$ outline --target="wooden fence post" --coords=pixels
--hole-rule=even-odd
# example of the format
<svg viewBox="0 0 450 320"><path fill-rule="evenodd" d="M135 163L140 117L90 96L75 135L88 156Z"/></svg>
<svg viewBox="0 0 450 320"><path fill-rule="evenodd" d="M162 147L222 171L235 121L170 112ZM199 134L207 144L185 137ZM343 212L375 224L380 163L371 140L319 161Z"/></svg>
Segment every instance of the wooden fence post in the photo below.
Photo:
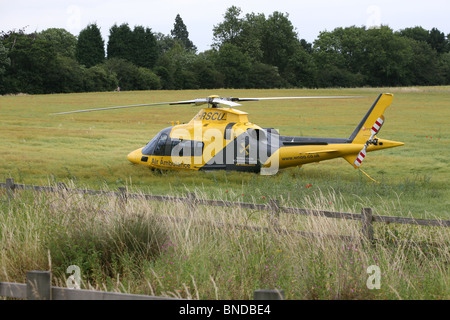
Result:
<svg viewBox="0 0 450 320"><path fill-rule="evenodd" d="M362 208L361 215L361 230L362 234L367 240L372 241L373 241L373 227L372 223L373 219L372 208Z"/></svg>
<svg viewBox="0 0 450 320"><path fill-rule="evenodd" d="M255 290L254 293L254 300L284 300L285 298L284 290L266 290L262 289L264 290Z"/></svg>
<svg viewBox="0 0 450 320"><path fill-rule="evenodd" d="M64 199L65 197L65 193L68 189L66 185L63 182L59 182L57 185L58 190L60 197Z"/></svg>
<svg viewBox="0 0 450 320"><path fill-rule="evenodd" d="M27 281L26 284L27 285L26 290L27 294L26 295L28 300L52 300L51 276L51 272L47 271L31 271L26 274Z"/></svg>
<svg viewBox="0 0 450 320"><path fill-rule="evenodd" d="M6 180L6 190L9 202L10 201L13 199L15 186L14 181L14 179L8 178Z"/></svg>
<svg viewBox="0 0 450 320"><path fill-rule="evenodd" d="M122 211L124 211L125 210L128 199L127 194L127 188L125 187L118 187L119 193L119 203Z"/></svg>
<svg viewBox="0 0 450 320"><path fill-rule="evenodd" d="M272 223L277 226L278 225L280 202L278 199L273 199L269 200L269 216Z"/></svg>
<svg viewBox="0 0 450 320"><path fill-rule="evenodd" d="M194 212L196 204L196 200L197 198L195 193L191 192L187 194L187 197L189 200L187 207L188 205L188 210L189 214L192 214Z"/></svg>

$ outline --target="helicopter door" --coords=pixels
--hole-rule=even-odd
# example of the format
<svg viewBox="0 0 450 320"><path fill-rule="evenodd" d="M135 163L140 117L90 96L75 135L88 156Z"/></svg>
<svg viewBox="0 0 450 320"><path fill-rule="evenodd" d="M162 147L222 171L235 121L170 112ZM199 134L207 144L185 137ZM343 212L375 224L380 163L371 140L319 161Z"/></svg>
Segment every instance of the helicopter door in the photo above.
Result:
<svg viewBox="0 0 450 320"><path fill-rule="evenodd" d="M258 132L253 129L248 129L247 131L236 138L235 142L235 146L236 164L258 165Z"/></svg>

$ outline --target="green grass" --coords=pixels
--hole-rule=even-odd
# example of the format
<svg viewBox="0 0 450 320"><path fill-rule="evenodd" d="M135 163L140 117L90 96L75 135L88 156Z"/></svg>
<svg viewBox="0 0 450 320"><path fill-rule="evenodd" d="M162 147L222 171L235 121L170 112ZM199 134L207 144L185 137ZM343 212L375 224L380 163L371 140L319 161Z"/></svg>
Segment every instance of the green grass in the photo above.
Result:
<svg viewBox="0 0 450 320"><path fill-rule="evenodd" d="M129 200L125 209L113 198L65 194L19 191L10 204L5 199L3 190L0 205L0 281L25 283L26 270L52 270L54 286L66 286L67 267L74 264L81 268L81 288L194 299L252 299L253 291L259 289L283 289L287 299L391 299L437 299L448 300L450 296L448 289L449 233L448 228L377 224L374 225L375 238L381 239L373 245L357 239L345 241L334 238L317 237L310 239L294 234L280 233L273 230L273 222L269 216L256 211L236 208L197 207L190 210L182 203L167 203L142 200ZM356 221L280 214L278 221L279 228L304 230L320 234L360 236L360 223ZM322 208L331 198L345 210L351 210L337 193L310 196L304 203L310 207ZM381 272L380 289L368 289L368 266L378 266ZM251 231L239 228L238 224L265 227L264 231ZM206 197L201 193L197 193L197 197Z"/></svg>
<svg viewBox="0 0 450 320"><path fill-rule="evenodd" d="M303 198L314 192L336 191L358 212L362 206L371 206L379 213L385 214L379 200L395 204L395 211L388 215L411 215L415 217L439 216L448 219L450 194L449 145L450 87L420 87L416 88L396 88L313 90L230 90L200 91L168 91L4 96L0 98L0 181L12 177L18 183L45 185L49 183L75 181L78 185L94 188L126 186L149 193L178 195L191 191L200 191L208 197L228 198L227 191L240 195L238 200L251 200L262 201L262 196L294 200L301 203ZM358 95L366 98L353 100L305 100L250 102L239 108L249 113L249 120L261 126L278 128L281 134L330 137L348 137L381 92L394 92L394 104L385 112L386 120L379 137L404 142L405 146L369 154L365 160L362 169L381 184L372 183L363 173L354 170L343 158L285 170L274 176L264 176L226 172L205 173L199 172L152 172L146 168L133 165L126 160L127 153L144 145L163 128L170 126L171 121L189 122L200 107L184 106L160 106L57 116L50 116L49 113L91 108L191 99L214 94L241 97L329 95Z"/></svg>

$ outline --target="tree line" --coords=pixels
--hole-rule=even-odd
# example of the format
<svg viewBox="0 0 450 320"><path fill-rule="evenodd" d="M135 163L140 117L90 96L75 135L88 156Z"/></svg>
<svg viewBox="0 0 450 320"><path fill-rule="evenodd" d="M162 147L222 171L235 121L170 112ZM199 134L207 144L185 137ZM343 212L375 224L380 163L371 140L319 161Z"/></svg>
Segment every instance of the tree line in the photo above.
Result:
<svg viewBox="0 0 450 320"><path fill-rule="evenodd" d="M57 93L122 90L159 90L234 88L307 88L385 86L436 85L450 85L450 34L446 35L436 28L429 30L417 26L396 31L387 26L377 28L355 27L340 27L333 30L320 32L316 40L310 43L299 37L287 14L275 12L268 16L253 13L243 14L240 8L233 6L226 10L223 21L213 27L213 41L211 49L198 53L196 47L189 38L189 34L180 14L175 19L174 25L169 35L154 32L148 27L138 26L130 27L127 23L111 26L107 45L95 23L87 25L76 37L64 29L51 28L38 33L26 33L25 29L0 32L0 94L15 93Z"/></svg>

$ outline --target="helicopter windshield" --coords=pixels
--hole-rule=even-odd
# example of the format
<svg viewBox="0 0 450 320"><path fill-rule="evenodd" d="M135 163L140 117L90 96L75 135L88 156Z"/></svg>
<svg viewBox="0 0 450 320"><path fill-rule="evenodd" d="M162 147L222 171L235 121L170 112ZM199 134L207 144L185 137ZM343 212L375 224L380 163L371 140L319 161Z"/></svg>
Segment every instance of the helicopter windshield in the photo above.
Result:
<svg viewBox="0 0 450 320"><path fill-rule="evenodd" d="M157 134L142 150L142 154L147 156L152 155L165 155L165 146L168 140L170 140L169 136L172 129L172 127L171 127L164 129Z"/></svg>
<svg viewBox="0 0 450 320"><path fill-rule="evenodd" d="M158 134L143 148L142 153L144 155L152 155L154 149L159 139L161 134Z"/></svg>

